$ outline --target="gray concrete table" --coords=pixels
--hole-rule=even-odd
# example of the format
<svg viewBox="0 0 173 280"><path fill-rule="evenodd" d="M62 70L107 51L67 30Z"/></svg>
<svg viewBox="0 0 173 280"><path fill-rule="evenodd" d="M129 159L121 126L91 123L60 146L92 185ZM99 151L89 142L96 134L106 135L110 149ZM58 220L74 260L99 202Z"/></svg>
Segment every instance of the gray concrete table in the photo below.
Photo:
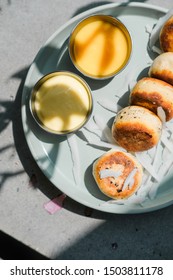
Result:
<svg viewBox="0 0 173 280"><path fill-rule="evenodd" d="M21 113L21 99L24 82L28 69L41 46L57 29L75 15L85 10L101 4L108 3L107 1L77 0L41 0L21 1L5 0L0 2L0 177L0 230L48 258L55 259L153 259L173 259L173 253L173 205L158 211L139 215L122 215L105 213L90 209L66 197L63 209L51 215L43 208L44 204L61 193L57 188L50 183L37 166L28 148L22 128ZM153 0L149 1L137 1L158 5L170 9L173 5L172 0Z"/></svg>

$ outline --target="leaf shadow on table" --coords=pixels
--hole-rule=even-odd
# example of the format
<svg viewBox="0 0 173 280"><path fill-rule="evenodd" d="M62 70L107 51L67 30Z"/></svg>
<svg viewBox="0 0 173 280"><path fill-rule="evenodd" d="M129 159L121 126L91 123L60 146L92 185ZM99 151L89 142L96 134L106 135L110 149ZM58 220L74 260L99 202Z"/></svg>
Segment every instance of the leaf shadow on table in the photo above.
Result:
<svg viewBox="0 0 173 280"><path fill-rule="evenodd" d="M17 115L17 110L15 109L16 105L15 107L16 102L12 100L13 97L11 96L11 100L0 100L0 134L3 133ZM24 172L21 168L17 171L11 171L7 169L8 170L4 170L0 171L0 189L2 188L5 183L9 178L14 177L23 173ZM1 142L0 155L2 155L8 150L10 156L12 157L15 149L14 144L9 144L2 146L2 144Z"/></svg>

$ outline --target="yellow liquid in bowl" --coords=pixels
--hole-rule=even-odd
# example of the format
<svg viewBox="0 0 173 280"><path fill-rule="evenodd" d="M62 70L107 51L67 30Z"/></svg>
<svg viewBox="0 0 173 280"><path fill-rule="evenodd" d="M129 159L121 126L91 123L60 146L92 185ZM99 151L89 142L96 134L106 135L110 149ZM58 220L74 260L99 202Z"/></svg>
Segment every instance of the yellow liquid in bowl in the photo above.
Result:
<svg viewBox="0 0 173 280"><path fill-rule="evenodd" d="M78 31L75 37L73 47L74 57L75 61L79 68L90 75L97 76L106 76L119 71L126 61L129 53L129 49L128 42L126 36L122 30L117 26L107 21L101 20L96 20L85 25Z"/></svg>
<svg viewBox="0 0 173 280"><path fill-rule="evenodd" d="M89 111L91 107L91 102L90 97L87 90L83 84L73 77L64 75L60 75L58 76L54 76L45 81L39 88L36 93L35 98L35 111L38 117L42 124L50 130L57 132L68 132L72 131L76 129L85 122Z"/></svg>

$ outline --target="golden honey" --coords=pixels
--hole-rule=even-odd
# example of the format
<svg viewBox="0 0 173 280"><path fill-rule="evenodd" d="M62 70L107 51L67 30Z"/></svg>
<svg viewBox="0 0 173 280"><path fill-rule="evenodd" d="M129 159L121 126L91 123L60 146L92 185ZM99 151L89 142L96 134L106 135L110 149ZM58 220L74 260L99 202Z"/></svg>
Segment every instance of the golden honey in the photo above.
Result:
<svg viewBox="0 0 173 280"><path fill-rule="evenodd" d="M127 62L130 56L131 50L131 41L130 36L128 32L124 26L118 21L114 18L107 16L102 15L100 16L92 16L86 19L80 23L73 32L70 41L70 54L73 61L76 66L80 71L89 76L97 78L98 77L109 77L115 74L123 68Z"/></svg>

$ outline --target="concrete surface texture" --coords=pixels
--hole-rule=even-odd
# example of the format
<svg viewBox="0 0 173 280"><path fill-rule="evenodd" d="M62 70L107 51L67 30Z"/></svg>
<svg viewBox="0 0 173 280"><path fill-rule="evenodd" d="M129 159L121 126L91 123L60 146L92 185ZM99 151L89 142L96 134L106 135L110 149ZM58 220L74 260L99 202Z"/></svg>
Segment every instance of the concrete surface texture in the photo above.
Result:
<svg viewBox="0 0 173 280"><path fill-rule="evenodd" d="M43 205L53 198L62 193L53 185L49 181L38 167L28 148L23 131L21 117L21 104L22 90L27 72L39 49L56 30L75 15L90 8L107 3L111 1L69 0L39 0L23 1L5 0L0 2L0 131L0 230L33 250L50 259L168 259L173 259L173 205L148 214L132 215L111 214L90 209L67 197L61 210L51 215L44 209ZM172 0L167 1L161 0L153 0L149 1L135 1L153 4L170 9L173 5ZM7 247L3 248L1 239L0 247L7 251ZM118 3L124 1L112 1Z"/></svg>

